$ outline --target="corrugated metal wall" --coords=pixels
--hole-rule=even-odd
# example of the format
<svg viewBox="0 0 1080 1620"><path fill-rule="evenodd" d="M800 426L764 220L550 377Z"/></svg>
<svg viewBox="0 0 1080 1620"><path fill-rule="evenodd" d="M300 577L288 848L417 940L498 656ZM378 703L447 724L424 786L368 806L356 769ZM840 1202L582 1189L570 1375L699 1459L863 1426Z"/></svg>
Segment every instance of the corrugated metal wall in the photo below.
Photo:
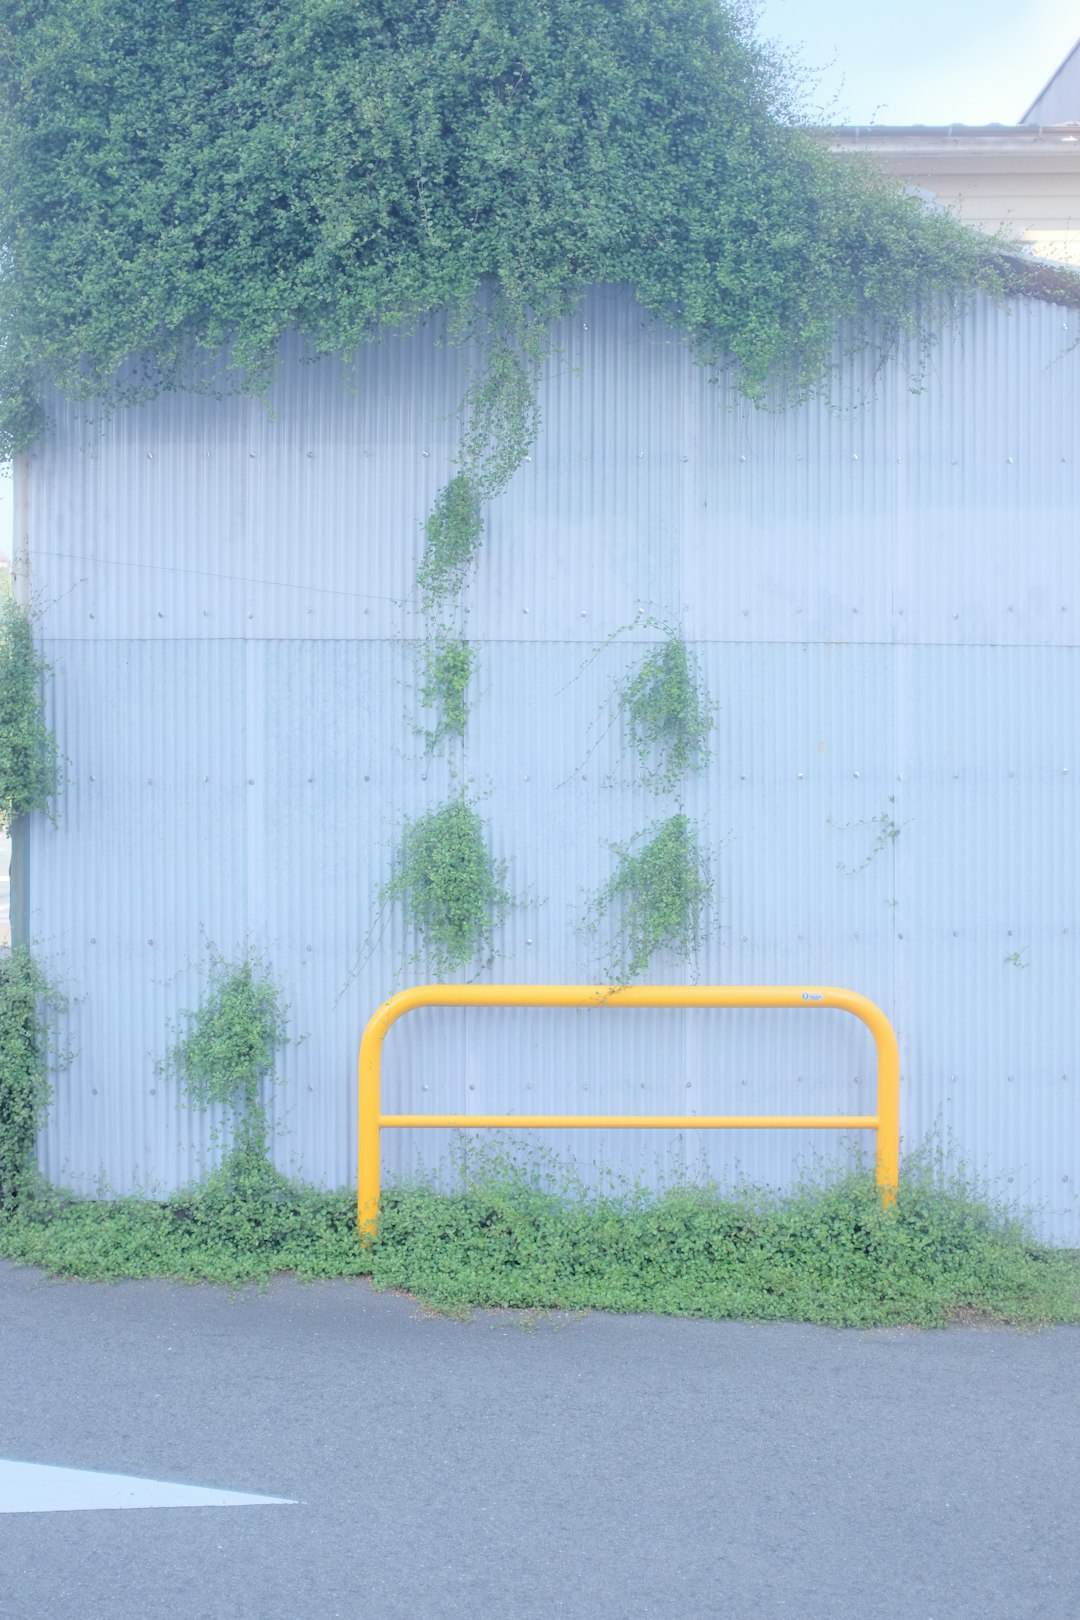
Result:
<svg viewBox="0 0 1080 1620"><path fill-rule="evenodd" d="M467 624L480 656L464 764L519 902L500 933L494 980L592 980L605 943L580 928L587 900L612 872L611 848L676 805L645 790L610 712L612 688L656 630L615 631L642 614L682 625L718 706L713 762L684 792L714 849L715 896L696 975L702 982L831 982L861 990L886 1008L901 1037L905 1141L937 1129L1039 1211L1045 1233L1080 1243L1080 1037L1077 882L1080 357L1077 316L1046 305L978 306L943 335L920 382L916 357L844 362L831 401L763 413L694 367L683 343L616 289L599 289L560 331L542 389L543 433L506 495L491 506ZM249 940L272 958L291 1004L293 1034L276 1103L278 1162L332 1185L354 1176L354 1063L364 1021L388 991L420 978L399 918L376 911L403 817L442 800L452 780L418 735L417 604L411 591L430 503L452 469L457 409L475 355L445 345L435 325L372 345L350 367L285 355L270 403L173 396L95 427L67 407L20 472L57 732L70 767L56 827L39 818L23 834L29 934L71 992L71 1067L61 1075L41 1157L48 1174L80 1188L176 1187L206 1164L212 1123L189 1110L155 1070L183 1009L196 1003L208 939L228 955ZM844 1014L429 1012L399 1024L387 1045L386 1094L401 1110L686 1112L686 1135L572 1133L556 1148L646 1178L683 1164L782 1184L798 1162L851 1150L825 1133L694 1133L694 1111L866 1111L874 1076L870 1037ZM400 1169L447 1151L434 1133L387 1133L385 1164ZM677 960L655 963L656 982L686 976ZM882 814L902 829L875 849Z"/></svg>

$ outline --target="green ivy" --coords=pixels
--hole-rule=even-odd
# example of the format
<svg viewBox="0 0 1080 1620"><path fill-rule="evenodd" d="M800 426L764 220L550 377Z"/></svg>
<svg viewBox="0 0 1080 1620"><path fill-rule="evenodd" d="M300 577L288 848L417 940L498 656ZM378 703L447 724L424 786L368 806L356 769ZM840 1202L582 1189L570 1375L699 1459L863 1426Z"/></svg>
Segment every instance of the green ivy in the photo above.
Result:
<svg viewBox="0 0 1080 1620"><path fill-rule="evenodd" d="M649 652L619 690L619 703L627 722L631 746L637 755L643 779L655 792L670 792L688 772L702 769L709 761L708 739L714 723L712 711L697 662L680 636L671 632L663 644Z"/></svg>
<svg viewBox="0 0 1080 1620"><path fill-rule="evenodd" d="M45 723L42 685L50 667L34 648L31 616L9 598L0 602L0 824L6 831L15 819L34 810L46 811L59 783L59 765L55 736Z"/></svg>
<svg viewBox="0 0 1080 1620"><path fill-rule="evenodd" d="M816 1172L786 1195L747 1186L728 1189L688 1181L654 1193L607 1175L593 1185L563 1167L545 1165L535 1151L470 1135L459 1189L444 1194L422 1183L386 1192L370 1260L376 1285L404 1290L449 1312L464 1313L474 1306L642 1311L710 1318L788 1319L857 1327L915 1322L927 1327L974 1320L1025 1322L1080 1319L1080 1270L1076 1255L1036 1243L1023 1220L968 1172L941 1172L929 1154L905 1156L896 1206L884 1210L872 1170Z"/></svg>
<svg viewBox="0 0 1080 1620"><path fill-rule="evenodd" d="M184 0L12 0L0 19L0 450L9 455L37 432L44 387L115 406L172 386L217 387L211 359L226 344L237 387L265 387L281 335L297 329L318 352L352 354L378 330L443 308L466 313L481 293L511 337L473 402L467 434L483 431L485 389L501 397L490 478L515 461L506 400L522 337L567 312L587 285L626 282L647 309L679 323L706 364L735 363L744 389L757 398L777 375L796 391L813 386L827 367L838 321L891 338L952 292L1027 286L1032 278L988 242L800 130L785 64L754 38L751 12L736 0L504 0ZM1077 302L1076 277L1043 278L1033 290ZM487 484L487 459L466 446L461 471Z"/></svg>
<svg viewBox="0 0 1080 1620"><path fill-rule="evenodd" d="M51 1040L48 1013L61 1010L66 1005L25 946L19 946L0 958L0 1215L18 1206L36 1179L35 1154L36 1138L51 1099L48 1071Z"/></svg>
<svg viewBox="0 0 1080 1620"><path fill-rule="evenodd" d="M458 473L441 491L425 527L425 546L417 577L426 605L430 608L446 597L461 591L480 546L483 532L479 493L472 479L466 473Z"/></svg>
<svg viewBox="0 0 1080 1620"><path fill-rule="evenodd" d="M870 818L841 824L835 823L829 817L827 824L842 832L864 828L873 833L873 840L863 860L856 866L849 866L842 862L837 862L837 870L849 876L857 875L867 868L876 858L887 850L899 838L903 826L895 821L894 813L891 809L882 811ZM895 806L895 796L889 795L889 806Z"/></svg>
<svg viewBox="0 0 1080 1620"><path fill-rule="evenodd" d="M421 701L424 706L437 711L437 724L426 733L428 748L433 751L446 737L464 738L468 709L466 695L468 685L477 668L477 654L467 641L441 633L425 644L423 654Z"/></svg>
<svg viewBox="0 0 1080 1620"><path fill-rule="evenodd" d="M267 1118L262 1090L273 1074L277 1049L287 1042L288 1014L281 992L265 963L249 951L232 963L212 951L206 994L197 1009L184 1011L189 1027L170 1051L164 1067L178 1078L190 1101L198 1108L221 1105L231 1117L233 1126L231 1158L235 1166L266 1156Z"/></svg>
<svg viewBox="0 0 1080 1620"><path fill-rule="evenodd" d="M501 1136L494 1144L471 1136L453 1192L422 1182L384 1188L377 1239L365 1246L357 1235L355 1192L325 1192L287 1180L265 1164L244 1183L219 1172L163 1202L137 1197L80 1200L45 1193L0 1221L0 1254L59 1276L98 1280L165 1277L235 1286L285 1272L306 1279L369 1275L377 1288L405 1291L437 1310L464 1317L475 1307L649 1312L711 1319L792 1320L861 1328L908 1325L930 1328L974 1321L1030 1326L1080 1321L1080 1267L1075 1253L1035 1242L1025 1221L967 1173L938 1173L931 1159L905 1156L896 1206L883 1211L872 1169L817 1173L788 1193L680 1182L655 1193L604 1175L596 1185Z"/></svg>
<svg viewBox="0 0 1080 1620"><path fill-rule="evenodd" d="M616 846L617 869L589 909L594 925L610 913L615 921L615 935L607 971L612 983L626 984L646 973L654 953L663 948L673 949L689 960L700 940L704 909L712 890L707 861L694 823L681 811L641 834L626 846Z"/></svg>
<svg viewBox="0 0 1080 1620"><path fill-rule="evenodd" d="M380 893L381 903L401 903L408 923L418 931L430 970L439 981L479 958L491 960L493 932L513 902L504 886L505 866L494 861L489 851L485 825L474 806L463 795L407 824L393 874Z"/></svg>
<svg viewBox="0 0 1080 1620"><path fill-rule="evenodd" d="M536 438L540 426L535 384L543 352L543 339L537 327L518 312L509 309L496 311L485 341L485 362L480 376L468 388L464 402L466 428L458 457L481 499L491 500L503 492Z"/></svg>
<svg viewBox="0 0 1080 1620"><path fill-rule="evenodd" d="M429 615L442 600L461 592L480 548L483 532L481 503L501 495L534 441L539 428L539 411L534 388L542 351L538 330L524 321L516 321L504 310L500 323L487 322L483 335L485 359L481 375L468 387L462 409L466 427L458 454L459 471L441 491L425 527L425 547L418 573L418 582Z"/></svg>

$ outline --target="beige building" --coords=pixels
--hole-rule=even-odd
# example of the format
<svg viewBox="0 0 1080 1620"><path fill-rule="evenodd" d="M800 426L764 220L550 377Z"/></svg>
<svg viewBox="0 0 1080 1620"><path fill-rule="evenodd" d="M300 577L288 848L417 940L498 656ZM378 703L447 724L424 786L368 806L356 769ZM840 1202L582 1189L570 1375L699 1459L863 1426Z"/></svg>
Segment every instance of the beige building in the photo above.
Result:
<svg viewBox="0 0 1080 1620"><path fill-rule="evenodd" d="M1016 125L971 126L844 126L826 132L833 150L865 153L880 167L937 200L969 224L989 232L1003 231L1009 239L1024 243L1031 254L1058 263L1080 264L1080 41Z"/></svg>

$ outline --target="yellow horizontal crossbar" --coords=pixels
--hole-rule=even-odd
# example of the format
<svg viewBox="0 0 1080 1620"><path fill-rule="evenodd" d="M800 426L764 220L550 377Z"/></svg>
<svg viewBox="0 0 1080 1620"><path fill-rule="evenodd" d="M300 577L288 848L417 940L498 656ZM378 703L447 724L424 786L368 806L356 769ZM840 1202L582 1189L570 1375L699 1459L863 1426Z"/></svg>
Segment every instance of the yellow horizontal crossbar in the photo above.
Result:
<svg viewBox="0 0 1080 1620"><path fill-rule="evenodd" d="M453 1114L449 1115L381 1115L378 1120L380 1128L523 1128L527 1129L612 1127L617 1128L651 1127L680 1129L697 1128L775 1127L780 1128L878 1128L878 1116L706 1116L680 1115L662 1116L642 1115L620 1116L608 1115L538 1116Z"/></svg>
<svg viewBox="0 0 1080 1620"><path fill-rule="evenodd" d="M358 1219L362 1234L374 1235L380 1192L380 1133L382 1128L668 1128L672 1129L757 1128L874 1129L877 1134L876 1173L884 1205L895 1201L899 1161L899 1057L895 1035L887 1017L875 1004L856 992L829 986L654 986L614 987L590 985L429 985L413 987L389 997L370 1019L362 1039L358 1067ZM768 1116L402 1115L381 1113L381 1052L386 1033L403 1014L424 1006L544 1007L581 1009L730 1007L751 1008L833 1008L858 1017L872 1031L877 1053L877 1114L873 1116Z"/></svg>

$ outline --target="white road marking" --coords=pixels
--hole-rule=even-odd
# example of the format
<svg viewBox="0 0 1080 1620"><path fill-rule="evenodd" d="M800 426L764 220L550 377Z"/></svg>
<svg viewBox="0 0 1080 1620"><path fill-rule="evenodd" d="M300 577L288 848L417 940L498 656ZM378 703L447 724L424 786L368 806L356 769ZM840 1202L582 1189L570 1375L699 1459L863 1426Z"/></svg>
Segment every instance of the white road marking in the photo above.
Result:
<svg viewBox="0 0 1080 1620"><path fill-rule="evenodd" d="M195 1507L226 1507L252 1505L293 1504L295 1500L161 1481L131 1476L0 1459L0 1514L138 1508Z"/></svg>

